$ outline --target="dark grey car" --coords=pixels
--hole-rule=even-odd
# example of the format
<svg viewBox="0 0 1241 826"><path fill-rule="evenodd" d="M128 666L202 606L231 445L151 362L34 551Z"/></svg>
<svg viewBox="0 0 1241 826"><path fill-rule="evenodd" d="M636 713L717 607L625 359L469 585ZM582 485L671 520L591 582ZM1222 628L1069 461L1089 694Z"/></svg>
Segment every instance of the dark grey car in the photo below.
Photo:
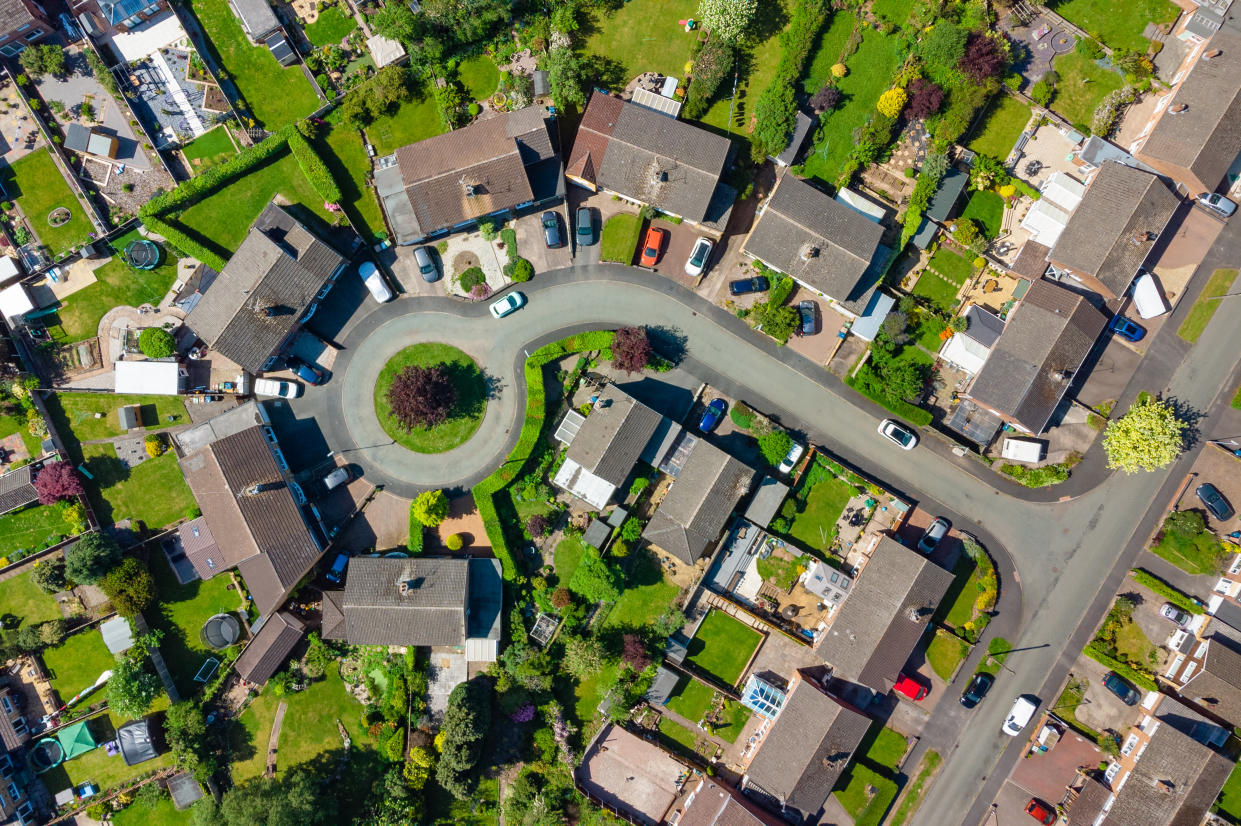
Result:
<svg viewBox="0 0 1241 826"><path fill-rule="evenodd" d="M592 246L595 242L595 238L593 228L593 223L591 210L587 207L578 207L576 214L576 238L579 246Z"/></svg>
<svg viewBox="0 0 1241 826"><path fill-rule="evenodd" d="M548 248L558 248L562 247L564 243L557 214L553 211L547 211L542 214L541 219L545 237L545 243Z"/></svg>
<svg viewBox="0 0 1241 826"><path fill-rule="evenodd" d="M433 283L437 281L441 278L441 274L435 262L434 256L428 247L424 246L419 246L414 249L415 260L422 278L429 283Z"/></svg>
<svg viewBox="0 0 1241 826"><path fill-rule="evenodd" d="M1206 483L1195 489L1195 495L1218 521L1223 522L1233 518L1234 510L1219 490L1212 483Z"/></svg>

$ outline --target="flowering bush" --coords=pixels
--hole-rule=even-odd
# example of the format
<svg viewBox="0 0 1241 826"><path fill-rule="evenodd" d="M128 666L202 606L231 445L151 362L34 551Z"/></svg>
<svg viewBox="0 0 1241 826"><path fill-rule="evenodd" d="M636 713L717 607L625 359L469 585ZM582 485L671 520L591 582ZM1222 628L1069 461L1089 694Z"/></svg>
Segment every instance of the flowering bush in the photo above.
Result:
<svg viewBox="0 0 1241 826"><path fill-rule="evenodd" d="M848 71L846 65L842 63L838 63L833 65L830 69L832 76L839 79L845 77Z"/></svg>
<svg viewBox="0 0 1241 826"><path fill-rule="evenodd" d="M516 723L522 723L531 721L534 717L535 712L535 708L533 704L527 703L509 715L511 720Z"/></svg>
<svg viewBox="0 0 1241 826"><path fill-rule="evenodd" d="M1109 93L1100 103L1092 115L1091 131L1100 136L1106 138L1112 134L1117 122L1129 106L1136 99L1137 89L1131 85Z"/></svg>
<svg viewBox="0 0 1241 826"><path fill-rule="evenodd" d="M492 292L491 288L485 283L480 283L471 288L469 293L469 297L474 300L483 300L491 296Z"/></svg>
<svg viewBox="0 0 1241 826"><path fill-rule="evenodd" d="M907 100L907 95L904 89L896 87L884 92L880 97L877 104L877 108L880 113L891 118L895 118L899 116Z"/></svg>
<svg viewBox="0 0 1241 826"><path fill-rule="evenodd" d="M734 42L742 36L752 19L757 7L757 0L701 0L698 13L704 25L715 37L728 42Z"/></svg>

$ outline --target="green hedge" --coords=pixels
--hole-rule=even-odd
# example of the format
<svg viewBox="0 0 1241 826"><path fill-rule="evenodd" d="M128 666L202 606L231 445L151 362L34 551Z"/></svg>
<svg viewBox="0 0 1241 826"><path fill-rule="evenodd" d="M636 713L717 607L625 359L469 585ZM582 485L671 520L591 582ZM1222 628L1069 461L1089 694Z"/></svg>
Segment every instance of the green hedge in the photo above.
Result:
<svg viewBox="0 0 1241 826"><path fill-rule="evenodd" d="M871 391L869 387L859 384L854 376L850 376L845 379L846 385L893 413L905 419L915 426L920 427L930 426L932 420L932 415L929 411L904 401L896 399ZM863 366L863 370L869 369L869 366Z"/></svg>
<svg viewBox="0 0 1241 826"><path fill-rule="evenodd" d="M1005 464L1000 467L1000 471L1027 487L1034 488L1058 484L1067 480L1071 474L1068 464L1060 463L1031 468L1023 465Z"/></svg>
<svg viewBox="0 0 1241 826"><path fill-rule="evenodd" d="M146 229L163 237L168 243L186 256L195 258L218 272L222 271L226 265L226 260L193 239L172 225L153 215L143 217L143 223Z"/></svg>
<svg viewBox="0 0 1241 826"><path fill-rule="evenodd" d="M789 23L778 37L781 54L772 80L759 96L754 109L758 124L753 136L766 154L776 154L783 151L794 128L796 111L796 86L804 65L830 12L831 5L825 0L798 0L789 15Z"/></svg>
<svg viewBox="0 0 1241 826"><path fill-rule="evenodd" d="M527 358L524 370L527 393L526 410L518 441L505 461L490 475L475 485L472 491L476 506L495 554L502 564L504 579L511 581L517 576L518 570L494 500L495 495L517 478L537 447L547 418L547 403L543 369L546 364L575 353L605 349L611 347L615 335L613 331L594 331L567 337L538 349Z"/></svg>
<svg viewBox="0 0 1241 826"><path fill-rule="evenodd" d="M1145 569L1136 568L1131 570L1130 574L1135 581L1153 591L1184 610L1192 614L1200 615L1205 613L1204 607L1191 597Z"/></svg>
<svg viewBox="0 0 1241 826"><path fill-rule="evenodd" d="M1103 665L1111 669L1138 687L1151 691L1158 691L1158 684L1148 675L1138 671L1126 663L1115 658L1101 648L1097 642L1092 641L1085 648L1083 653Z"/></svg>
<svg viewBox="0 0 1241 826"><path fill-rule="evenodd" d="M288 135L288 145L302 172L326 203L339 204L342 199L342 194L332 175L314 148L299 131L293 130Z"/></svg>
<svg viewBox="0 0 1241 826"><path fill-rule="evenodd" d="M767 303L773 307L783 306L794 290L795 284L794 280L788 276L781 276L771 285Z"/></svg>
<svg viewBox="0 0 1241 826"><path fill-rule="evenodd" d="M407 542L407 548L410 553L416 555L423 552L425 541L425 527L420 521L415 518L412 503L411 504L409 518L409 532Z"/></svg>

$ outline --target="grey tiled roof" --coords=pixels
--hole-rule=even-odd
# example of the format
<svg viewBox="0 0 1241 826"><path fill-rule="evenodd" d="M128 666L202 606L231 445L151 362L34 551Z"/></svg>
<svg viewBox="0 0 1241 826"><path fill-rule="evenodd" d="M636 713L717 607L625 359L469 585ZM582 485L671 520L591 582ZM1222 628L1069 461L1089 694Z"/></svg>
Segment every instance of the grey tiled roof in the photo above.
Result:
<svg viewBox="0 0 1241 826"><path fill-rule="evenodd" d="M356 557L350 559L347 572L346 586L339 602L344 618L344 639L351 644L425 646L462 644L466 637L466 604L469 575L467 560L425 558L397 559ZM401 594L400 583L407 583L407 592Z"/></svg>
<svg viewBox="0 0 1241 826"><path fill-rule="evenodd" d="M1235 725L1241 725L1241 655L1221 635L1213 634L1207 647L1206 657L1201 667L1180 690L1181 696L1196 703Z"/></svg>
<svg viewBox="0 0 1241 826"><path fill-rule="evenodd" d="M1041 433L1106 324L1106 318L1082 297L1049 281L1040 279L1032 284L1026 296L1010 316L1001 335L967 393L969 397L999 412L1034 433Z"/></svg>
<svg viewBox="0 0 1241 826"><path fill-rule="evenodd" d="M323 598L321 605L322 618L321 623L322 635L324 639L344 640L346 632L345 619L342 604L344 596L343 590L326 590L322 592Z"/></svg>
<svg viewBox="0 0 1241 826"><path fill-rule="evenodd" d="M566 452L566 457L614 486L619 486L632 470L646 446L658 429L663 417L614 385L610 385L601 395L599 401L588 416Z"/></svg>
<svg viewBox="0 0 1241 826"><path fill-rule="evenodd" d="M259 372L266 361L300 323L301 318L318 293L343 263L342 257L276 205L270 203L256 221L239 248L186 319L187 325L211 347L250 372ZM264 314L266 306L274 309L271 315Z"/></svg>
<svg viewBox="0 0 1241 826"><path fill-rule="evenodd" d="M1231 164L1241 152L1241 32L1226 26L1214 34L1203 53L1218 49L1222 52L1217 58L1196 60L1139 152L1139 156L1190 169L1203 183L1212 188L1224 179ZM1181 104L1188 106L1182 113L1172 113L1170 109Z"/></svg>
<svg viewBox="0 0 1241 826"><path fill-rule="evenodd" d="M258 685L262 685L283 666L305 631L305 625L300 619L285 611L278 611L270 616L237 659L236 668L241 678Z"/></svg>
<svg viewBox="0 0 1241 826"><path fill-rule="evenodd" d="M876 254L883 232L882 227L848 206L837 201L790 173L785 173L746 242L743 251L840 302L858 301L873 285L865 276Z"/></svg>
<svg viewBox="0 0 1241 826"><path fill-rule="evenodd" d="M1104 163L1088 186L1082 200L1048 256L1052 263L1095 278L1115 296L1122 295L1129 286L1178 206L1180 200L1158 176L1112 161Z"/></svg>
<svg viewBox="0 0 1241 826"><path fill-rule="evenodd" d="M809 680L801 679L788 696L783 707L747 769L748 779L785 806L800 812L802 822L814 822L814 815L822 809L833 788L871 724L870 718L828 696Z"/></svg>
<svg viewBox="0 0 1241 826"><path fill-rule="evenodd" d="M0 475L0 515L31 504L38 501L38 494L33 485L33 469L30 464Z"/></svg>
<svg viewBox="0 0 1241 826"><path fill-rule="evenodd" d="M863 685L879 693L890 690L904 664L909 657L952 581L953 575L916 551L906 547L885 535L854 583L853 590L816 648L816 652L833 667L835 677Z"/></svg>
<svg viewBox="0 0 1241 826"><path fill-rule="evenodd" d="M748 490L755 474L754 469L700 438L694 445L682 469L656 510L643 533L645 539L691 566L719 535L728 517L739 500Z"/></svg>
<svg viewBox="0 0 1241 826"><path fill-rule="evenodd" d="M229 4L235 11L243 27L253 39L261 38L279 25L276 17L271 7L266 0L229 0Z"/></svg>

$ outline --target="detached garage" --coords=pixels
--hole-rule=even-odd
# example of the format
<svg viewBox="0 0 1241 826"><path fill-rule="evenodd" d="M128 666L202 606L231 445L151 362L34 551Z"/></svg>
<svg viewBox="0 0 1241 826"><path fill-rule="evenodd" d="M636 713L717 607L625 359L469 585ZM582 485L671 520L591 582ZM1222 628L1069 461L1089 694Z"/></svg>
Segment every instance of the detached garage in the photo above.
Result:
<svg viewBox="0 0 1241 826"><path fill-rule="evenodd" d="M183 388L183 378L180 367L176 361L120 361L115 363L115 392L125 394L156 395L179 395Z"/></svg>

